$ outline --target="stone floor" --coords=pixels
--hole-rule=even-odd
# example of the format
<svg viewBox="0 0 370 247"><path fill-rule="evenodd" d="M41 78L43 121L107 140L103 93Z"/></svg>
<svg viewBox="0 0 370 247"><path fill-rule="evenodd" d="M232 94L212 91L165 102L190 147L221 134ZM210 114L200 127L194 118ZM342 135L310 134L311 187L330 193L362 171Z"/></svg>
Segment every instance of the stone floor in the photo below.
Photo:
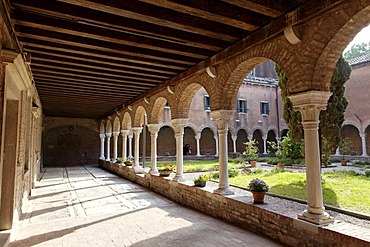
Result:
<svg viewBox="0 0 370 247"><path fill-rule="evenodd" d="M138 185L109 173L94 166L85 167L47 168L42 180L38 182L30 198L27 212L21 216L21 220L11 235L10 246L132 246L283 246L283 245L265 237L239 228L188 208L181 206Z"/></svg>

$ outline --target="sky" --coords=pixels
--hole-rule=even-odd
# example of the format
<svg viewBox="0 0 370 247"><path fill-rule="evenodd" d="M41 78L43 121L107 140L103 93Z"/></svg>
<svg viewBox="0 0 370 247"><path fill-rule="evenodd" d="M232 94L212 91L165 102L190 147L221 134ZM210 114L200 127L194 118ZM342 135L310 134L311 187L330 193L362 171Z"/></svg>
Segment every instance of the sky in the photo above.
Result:
<svg viewBox="0 0 370 247"><path fill-rule="evenodd" d="M370 25L369 25L361 30L355 37L352 42L350 42L348 46L346 48L343 53L350 49L351 46L355 44L360 44L364 42L368 43L370 40Z"/></svg>

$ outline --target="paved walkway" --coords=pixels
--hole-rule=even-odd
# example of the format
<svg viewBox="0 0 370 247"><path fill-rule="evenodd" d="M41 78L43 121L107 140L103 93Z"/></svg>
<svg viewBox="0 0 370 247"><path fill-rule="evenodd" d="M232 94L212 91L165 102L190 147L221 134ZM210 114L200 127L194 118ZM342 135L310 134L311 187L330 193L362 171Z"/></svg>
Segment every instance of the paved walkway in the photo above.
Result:
<svg viewBox="0 0 370 247"><path fill-rule="evenodd" d="M93 166L85 167L47 168L43 177L32 192L27 212L21 218L19 225L13 232L10 246L141 246L257 246L284 246L270 239L239 228L193 210L179 205L148 190L138 185Z"/></svg>

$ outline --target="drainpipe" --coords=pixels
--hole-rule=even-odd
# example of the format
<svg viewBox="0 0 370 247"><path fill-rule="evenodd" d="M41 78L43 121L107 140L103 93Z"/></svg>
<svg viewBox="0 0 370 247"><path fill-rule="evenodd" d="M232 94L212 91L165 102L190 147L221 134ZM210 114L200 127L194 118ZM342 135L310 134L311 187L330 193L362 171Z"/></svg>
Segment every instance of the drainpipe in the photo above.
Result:
<svg viewBox="0 0 370 247"><path fill-rule="evenodd" d="M278 92L278 86L277 84L275 89L276 97L276 103L277 119L277 130L278 128L277 139L278 140L277 143L278 149L280 149L280 142L279 144L280 136L280 124L279 111L279 107Z"/></svg>

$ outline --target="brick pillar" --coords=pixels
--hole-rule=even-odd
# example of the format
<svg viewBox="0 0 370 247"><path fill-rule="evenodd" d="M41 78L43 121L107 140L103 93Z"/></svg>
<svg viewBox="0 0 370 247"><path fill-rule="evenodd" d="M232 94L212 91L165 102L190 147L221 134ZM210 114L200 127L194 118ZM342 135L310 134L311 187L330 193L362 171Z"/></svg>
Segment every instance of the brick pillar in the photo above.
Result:
<svg viewBox="0 0 370 247"><path fill-rule="evenodd" d="M127 137L129 133L129 130L121 130L122 142L122 158L124 161L127 157Z"/></svg>
<svg viewBox="0 0 370 247"><path fill-rule="evenodd" d="M215 111L212 111L211 114L213 121L217 124L217 128L219 139L219 188L213 192L222 195L230 195L235 193L230 190L228 179L228 146L227 142L228 132L228 123L233 115L233 111L225 110L219 110Z"/></svg>
<svg viewBox="0 0 370 247"><path fill-rule="evenodd" d="M149 171L150 174L153 175L159 175L159 173L157 167L157 139L160 126L159 124L148 124L147 126L151 136L151 167Z"/></svg>
<svg viewBox="0 0 370 247"><path fill-rule="evenodd" d="M99 134L100 138L100 158L101 160L105 160L104 151L105 135L106 134Z"/></svg>
<svg viewBox="0 0 370 247"><path fill-rule="evenodd" d="M183 174L183 141L184 129L188 120L189 119L172 119L171 121L174 129L176 141L176 174L174 178L173 179L174 181L181 182L186 181L186 180Z"/></svg>
<svg viewBox="0 0 370 247"><path fill-rule="evenodd" d="M299 110L302 116L302 123L304 131L305 154L307 189L307 209L302 214L298 215L298 218L304 220L317 224L323 224L333 222L334 218L324 211L321 178L321 167L319 147L319 135L318 137L319 119L320 111L326 109L327 102L331 94L330 92L316 91L309 91L302 93L296 94L289 97L292 101L294 110Z"/></svg>
<svg viewBox="0 0 370 247"><path fill-rule="evenodd" d="M113 133L107 133L105 134L107 139L106 146L107 151L106 156L106 161L111 161L110 156L110 141L112 134Z"/></svg>
<svg viewBox="0 0 370 247"><path fill-rule="evenodd" d="M115 162L117 160L118 152L117 148L118 144L118 140L119 132L113 132L113 162Z"/></svg>

